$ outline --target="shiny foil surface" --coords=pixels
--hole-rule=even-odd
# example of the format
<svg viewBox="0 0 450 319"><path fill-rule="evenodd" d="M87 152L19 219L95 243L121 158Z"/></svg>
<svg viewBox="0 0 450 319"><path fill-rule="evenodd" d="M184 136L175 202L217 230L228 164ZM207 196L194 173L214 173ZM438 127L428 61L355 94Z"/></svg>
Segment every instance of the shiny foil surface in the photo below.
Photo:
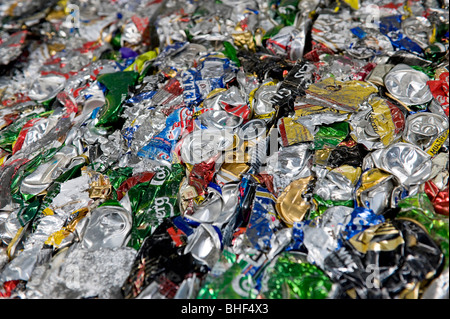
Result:
<svg viewBox="0 0 450 319"><path fill-rule="evenodd" d="M154 299L159 305L129 309L176 318L187 314L215 316L221 312L230 315L283 315L277 306L289 311L288 316L301 316L311 309L314 316L330 309L333 314L364 316L374 307L357 311L341 302L345 310L301 303L311 299L448 299L449 239L449 0L0 0L0 299ZM1 305L0 309L24 315L28 307ZM182 307L159 303L176 298L182 301ZM222 299L227 307L213 304L204 299ZM404 318L411 306L397 306ZM283 299L298 299L295 305L281 303Z"/></svg>

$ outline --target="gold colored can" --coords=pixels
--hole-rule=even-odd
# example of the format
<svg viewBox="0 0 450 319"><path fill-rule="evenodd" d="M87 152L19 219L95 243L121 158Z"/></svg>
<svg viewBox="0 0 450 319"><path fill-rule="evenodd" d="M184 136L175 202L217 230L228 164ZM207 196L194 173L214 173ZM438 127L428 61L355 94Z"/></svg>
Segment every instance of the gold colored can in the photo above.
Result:
<svg viewBox="0 0 450 319"><path fill-rule="evenodd" d="M348 114L348 112L341 110L339 110L328 107L317 105L309 104L305 104L303 105L296 105L295 108L295 118L297 119L303 116L320 115L325 115L330 114L341 115Z"/></svg>
<svg viewBox="0 0 450 319"><path fill-rule="evenodd" d="M370 115L372 130L379 136L381 141L385 147L390 145L399 138L402 131L405 125L405 117L398 107L389 101L385 99L379 98L374 98L369 100L369 104L371 105L373 111Z"/></svg>
<svg viewBox="0 0 450 319"><path fill-rule="evenodd" d="M91 179L89 191L89 198L98 198L105 199L111 194L112 188L110 181L108 176L101 174L85 166L82 169L82 174L87 174Z"/></svg>
<svg viewBox="0 0 450 319"><path fill-rule="evenodd" d="M299 142L310 142L314 140L313 134L303 125L299 123L293 118L289 117L285 117L280 119L278 126L283 146L289 146L295 144Z"/></svg>
<svg viewBox="0 0 450 319"><path fill-rule="evenodd" d="M234 136L233 145L229 148L225 150L225 155L224 162L227 163L247 163L249 160L249 155L247 151L246 151L248 147L248 141L245 141L239 138L239 137L236 133Z"/></svg>
<svg viewBox="0 0 450 319"><path fill-rule="evenodd" d="M99 178L91 183L91 187L89 190L89 197L92 198L99 198L106 199L111 193L112 187L110 183L109 178L106 178L102 175L100 175Z"/></svg>
<svg viewBox="0 0 450 319"><path fill-rule="evenodd" d="M302 221L309 210L311 205L303 197L306 192L309 184L313 179L312 175L308 177L299 179L292 182L287 186L278 198L276 202L276 208L278 213L281 218L288 226L292 226L296 222Z"/></svg>
<svg viewBox="0 0 450 319"><path fill-rule="evenodd" d="M361 185L356 191L356 198L359 206L363 206L363 204L361 200L361 195L364 191L369 189L389 178L393 175L377 168L375 168L364 172L361 176Z"/></svg>
<svg viewBox="0 0 450 319"><path fill-rule="evenodd" d="M335 107L341 110L352 112L358 111L361 104L366 101L371 94L379 92L376 86L368 82L354 80L342 82L330 77L323 80L317 83L312 84L305 92L325 102L331 103Z"/></svg>
<svg viewBox="0 0 450 319"><path fill-rule="evenodd" d="M70 222L59 230L55 232L51 235L48 238L45 242L46 245L52 246L56 248L59 247L64 239L74 232L77 225L87 214L89 210L86 206L72 213Z"/></svg>
<svg viewBox="0 0 450 319"><path fill-rule="evenodd" d="M302 117L315 116L321 116L319 115L337 117L343 120L346 116L349 117L349 113L346 111L336 109L328 107L310 104L295 105L295 114L291 117L285 117L280 119L278 123L278 128L281 138L283 146L289 146L301 142L309 142L314 141L314 133L299 121Z"/></svg>
<svg viewBox="0 0 450 319"><path fill-rule="evenodd" d="M225 158L224 162L219 170L216 175L216 180L220 186L231 182L240 181L242 174L248 171L250 167L247 163L249 162L250 156L247 150L248 148L248 142L241 139L236 135L234 135L235 139L234 142L233 147L225 152Z"/></svg>
<svg viewBox="0 0 450 319"><path fill-rule="evenodd" d="M233 182L240 181L242 177L242 174L246 173L250 168L250 166L245 163L224 163L219 170L216 175L216 179L219 184L222 185Z"/></svg>
<svg viewBox="0 0 450 319"><path fill-rule="evenodd" d="M348 165L343 165L338 167L331 170L331 172L336 172L344 176L351 181L353 185L355 185L359 179L362 172L362 171L361 167L355 167Z"/></svg>
<svg viewBox="0 0 450 319"><path fill-rule="evenodd" d="M245 163L224 163L221 167L220 171L224 173L226 173L230 176L235 176L235 177L240 179L241 175L245 173L249 170L250 166Z"/></svg>
<svg viewBox="0 0 450 319"><path fill-rule="evenodd" d="M329 148L325 148L323 149L319 149L315 150L314 157L314 164L326 166L328 162L328 158L329 158L331 153L333 149Z"/></svg>
<svg viewBox="0 0 450 319"><path fill-rule="evenodd" d="M251 51L255 52L256 48L255 43L253 39L253 33L249 31L244 31L246 32L241 32L233 33L232 35L234 42L234 44L238 47L242 47L246 48L250 51ZM236 30L239 31L239 29Z"/></svg>

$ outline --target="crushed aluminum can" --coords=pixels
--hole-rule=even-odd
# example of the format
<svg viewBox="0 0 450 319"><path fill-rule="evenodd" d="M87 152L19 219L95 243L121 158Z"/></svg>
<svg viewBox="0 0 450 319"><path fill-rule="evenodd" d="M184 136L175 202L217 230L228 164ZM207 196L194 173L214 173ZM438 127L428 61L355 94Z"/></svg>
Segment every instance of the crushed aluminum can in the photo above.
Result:
<svg viewBox="0 0 450 319"><path fill-rule="evenodd" d="M406 128L403 134L403 139L412 144L418 146L431 156L436 155L448 136L449 125L448 118L437 114L420 112L409 116L406 122Z"/></svg>
<svg viewBox="0 0 450 319"><path fill-rule="evenodd" d="M253 110L254 114L254 118L260 119L264 119L266 121L270 121L275 114L275 110L271 101L271 99L277 90L276 85L272 84L272 86L271 82L264 84L255 91L254 96L254 101L252 105Z"/></svg>
<svg viewBox="0 0 450 319"><path fill-rule="evenodd" d="M81 247L88 250L97 250L101 248L109 248L111 249L125 246L129 238L129 234L132 226L132 219L131 212L119 205L108 205L105 203L91 212L83 235L82 236Z"/></svg>
<svg viewBox="0 0 450 319"><path fill-rule="evenodd" d="M401 24L402 30L405 35L419 45L423 49L427 48L433 31L432 23L425 17L419 17L415 16L417 17L412 17L404 19Z"/></svg>
<svg viewBox="0 0 450 319"><path fill-rule="evenodd" d="M48 74L44 73L39 76L34 82L28 94L30 98L39 102L46 101L54 97L63 89L67 79L63 74L48 73Z"/></svg>
<svg viewBox="0 0 450 319"><path fill-rule="evenodd" d="M330 10L326 12L321 13L315 21L312 27L312 39L317 42L323 43L329 48L336 52L346 50L350 41L354 36L349 30L355 26L351 19L351 15L349 10L342 10L337 14Z"/></svg>
<svg viewBox="0 0 450 319"><path fill-rule="evenodd" d="M314 182L314 178L311 176L299 179L294 181L287 186L279 196L276 202L276 206L278 213L282 219L286 224L291 225L302 220L308 212L310 208L310 205L306 199L305 201L305 196L308 191L310 187L310 183Z"/></svg>
<svg viewBox="0 0 450 319"><path fill-rule="evenodd" d="M427 280L436 278L442 268L442 254L438 246L419 223L413 220L396 219L392 221L387 221L371 227L346 241L341 249L330 254L325 260L325 268L330 277L340 286L340 294L344 294L353 299L370 299L377 298L388 299L401 298L405 299L418 298L420 284ZM375 267L381 271L372 278L367 277ZM415 275L405 277L404 272ZM367 282L372 282L369 289ZM370 263L374 266L367 267ZM405 263L399 262L404 259Z"/></svg>
<svg viewBox="0 0 450 319"><path fill-rule="evenodd" d="M303 230L304 238L303 244L305 245L308 251L307 257L309 261L323 268L325 258L332 252L338 249L338 241L339 235L350 221L353 208L341 206L328 208L322 215L311 221L307 221L303 223L301 229Z"/></svg>
<svg viewBox="0 0 450 319"><path fill-rule="evenodd" d="M20 187L20 191L25 194L36 195L44 191L49 186L51 182L61 174L66 167L78 154L76 148L71 146L64 147L58 152L46 163L41 164L35 171L23 179L22 183Z"/></svg>
<svg viewBox="0 0 450 319"><path fill-rule="evenodd" d="M273 53L277 55L286 56L289 60L296 61L302 58L304 50L306 39L306 32L310 23L310 20L305 20L303 25L301 24L298 26L286 26L281 29L278 33L266 41L266 49Z"/></svg>
<svg viewBox="0 0 450 319"><path fill-rule="evenodd" d="M232 130L238 128L242 123L244 119L231 113L224 110L210 110L212 111L207 111L201 114L199 118L202 124L207 127L214 127L218 129L225 129Z"/></svg>
<svg viewBox="0 0 450 319"><path fill-rule="evenodd" d="M320 103L319 105L329 106L337 109L349 112L355 112L359 110L361 104L367 100L371 94L378 92L378 90L375 86L368 82L360 81L338 81L331 77L330 77L310 85L306 92L309 95Z"/></svg>
<svg viewBox="0 0 450 319"><path fill-rule="evenodd" d="M259 297L266 299L324 299L328 297L332 286L332 282L322 270L317 266L308 262L305 254L300 252L292 251L288 252L282 252L278 255L265 267L263 275ZM304 282L307 277L312 283L305 288Z"/></svg>
<svg viewBox="0 0 450 319"><path fill-rule="evenodd" d="M265 172L273 176L273 181L274 193L277 197L293 180L310 176L312 173L310 169L310 160L312 156L312 153L309 147L308 143L300 143L298 144L282 148L277 152L268 157Z"/></svg>
<svg viewBox="0 0 450 319"><path fill-rule="evenodd" d="M219 235L220 231L212 225L202 223L198 226L188 238L188 242L184 250L184 254L191 253L194 258L200 262L206 265L211 269L219 259L221 251L221 241Z"/></svg>
<svg viewBox="0 0 450 319"><path fill-rule="evenodd" d="M389 172L398 178L401 183L406 186L410 186L423 183L428 180L432 172L432 165L431 156L426 153L416 146L406 143L396 143L381 151L379 167Z"/></svg>
<svg viewBox="0 0 450 319"><path fill-rule="evenodd" d="M212 224L220 221L219 217L221 214L223 203L222 197L220 193L216 189L212 187L208 187L206 198L202 202L198 204L194 201L193 212L192 214L185 214L184 216L187 220L191 220L200 223L205 223Z"/></svg>
<svg viewBox="0 0 450 319"><path fill-rule="evenodd" d="M0 0L0 298L154 299L281 298L310 299L448 298L449 131L448 84L448 0L363 0L224 0L218 1L162 0Z"/></svg>
<svg viewBox="0 0 450 319"><path fill-rule="evenodd" d="M257 187L252 207L252 210L245 233L248 239L255 248L260 251L269 253L271 250L276 249L276 245L274 245L274 239L277 235L276 234L284 227L275 208L275 197L266 189L262 187Z"/></svg>
<svg viewBox="0 0 450 319"><path fill-rule="evenodd" d="M344 175L340 174L338 170L334 170L327 172L325 176L320 176L321 178L318 182L317 180L314 190L314 194L319 195L322 199L327 200L337 201L341 200L345 200L349 198L352 198L352 194L354 186L354 181L351 180Z"/></svg>
<svg viewBox="0 0 450 319"><path fill-rule="evenodd" d="M252 110L242 95L240 91L237 87L234 86L219 94L218 104L222 109L236 116L242 117L243 121L247 121L251 118L252 114Z"/></svg>
<svg viewBox="0 0 450 319"><path fill-rule="evenodd" d="M60 230L71 213L77 210L88 206L93 201L88 197L89 180L89 176L80 176L80 177L69 180L61 184L59 193L51 200L51 205L43 210L43 215L39 220L33 233L25 239L23 251L17 256L3 269L0 275L0 280L14 280L16 279L29 280L32 272L37 265L39 256L46 253L43 249L45 242L50 235ZM70 200L74 198L77 200Z"/></svg>
<svg viewBox="0 0 450 319"><path fill-rule="evenodd" d="M376 168L367 171L362 174L359 187L357 187L356 194L356 198L359 205L368 209L371 209L376 214L381 214L392 206L393 198L392 194L397 184L393 175Z"/></svg>
<svg viewBox="0 0 450 319"><path fill-rule="evenodd" d="M401 138L405 125L405 115L400 108L395 105L390 101L376 96L371 96L368 101L369 107L366 108L357 113L352 114L349 122L352 127L351 135L357 142L362 144L370 150L384 148L396 142Z"/></svg>
<svg viewBox="0 0 450 319"><path fill-rule="evenodd" d="M249 121L240 127L238 134L241 139L245 141L250 141L255 142L259 140L266 132L266 125L265 121L258 119L254 119Z"/></svg>
<svg viewBox="0 0 450 319"><path fill-rule="evenodd" d="M229 222L236 210L238 204L239 198L239 183L227 183L221 187L223 204L222 205L222 209L216 221L213 225L220 227Z"/></svg>
<svg viewBox="0 0 450 319"><path fill-rule="evenodd" d="M424 104L430 101L433 97L427 82L430 80L427 75L420 71L418 71L405 64L398 64L388 72L384 78L384 84L386 88L392 96L407 105L415 105Z"/></svg>
<svg viewBox="0 0 450 319"><path fill-rule="evenodd" d="M232 134L225 130L221 130L214 128L209 128L204 130L196 130L189 134L183 139L181 149L181 158L185 163L194 164L199 164L215 156L221 152L226 150L233 146L234 140L233 134Z"/></svg>
<svg viewBox="0 0 450 319"><path fill-rule="evenodd" d="M394 67L394 65L385 63L386 64L377 64L373 70L370 73L366 79L366 81L373 83L380 86L384 86L384 78L387 73Z"/></svg>

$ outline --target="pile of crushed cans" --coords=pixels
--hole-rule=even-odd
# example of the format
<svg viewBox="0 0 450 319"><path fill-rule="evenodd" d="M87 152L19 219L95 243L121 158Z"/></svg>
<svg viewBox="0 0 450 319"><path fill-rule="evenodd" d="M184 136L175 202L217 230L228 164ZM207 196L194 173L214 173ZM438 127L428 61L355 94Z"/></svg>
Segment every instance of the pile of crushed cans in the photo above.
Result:
<svg viewBox="0 0 450 319"><path fill-rule="evenodd" d="M0 7L0 298L33 299L49 298L148 299L440 299L449 297L449 0L3 0Z"/></svg>

